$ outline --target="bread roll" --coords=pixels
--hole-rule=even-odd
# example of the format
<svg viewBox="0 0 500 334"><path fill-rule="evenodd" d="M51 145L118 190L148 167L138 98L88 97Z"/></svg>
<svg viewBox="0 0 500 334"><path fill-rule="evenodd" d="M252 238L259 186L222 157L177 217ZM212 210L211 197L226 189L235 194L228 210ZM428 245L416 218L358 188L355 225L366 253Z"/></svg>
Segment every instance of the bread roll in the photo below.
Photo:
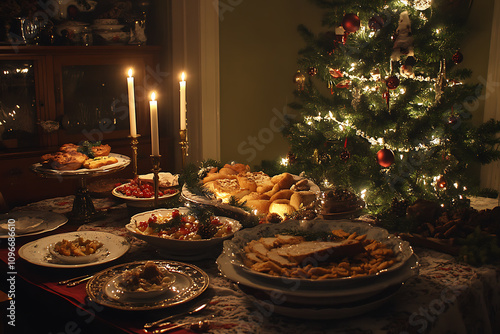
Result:
<svg viewBox="0 0 500 334"><path fill-rule="evenodd" d="M271 195L270 201L272 202L278 199L290 199L291 197L294 193L294 191L289 189L283 189L276 192L272 197Z"/></svg>
<svg viewBox="0 0 500 334"><path fill-rule="evenodd" d="M311 191L301 191L299 192L295 192L291 195L290 200L290 205L294 207L296 209L294 210L299 210L300 206L306 207L312 203L316 200L316 193Z"/></svg>
<svg viewBox="0 0 500 334"><path fill-rule="evenodd" d="M279 184L279 189L289 189L295 182L293 176L289 173L286 172L272 177L271 181L275 184Z"/></svg>
<svg viewBox="0 0 500 334"><path fill-rule="evenodd" d="M290 201L286 199L277 199L270 204L269 208L269 212L271 213L275 213L279 214L282 218L282 219L286 219L288 215L292 214L295 210L290 204Z"/></svg>
<svg viewBox="0 0 500 334"><path fill-rule="evenodd" d="M267 195L270 197L271 197L280 190L280 188L278 184L275 184L271 190L265 193Z"/></svg>
<svg viewBox="0 0 500 334"><path fill-rule="evenodd" d="M264 214L268 213L270 204L271 202L268 200L249 200L245 205L254 210L255 210L257 215Z"/></svg>

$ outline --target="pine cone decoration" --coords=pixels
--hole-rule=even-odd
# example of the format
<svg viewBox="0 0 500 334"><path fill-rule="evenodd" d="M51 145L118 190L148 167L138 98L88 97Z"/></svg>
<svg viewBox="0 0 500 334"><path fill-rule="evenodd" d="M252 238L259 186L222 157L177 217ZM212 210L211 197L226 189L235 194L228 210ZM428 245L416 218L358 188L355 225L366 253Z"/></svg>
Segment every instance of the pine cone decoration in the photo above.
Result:
<svg viewBox="0 0 500 334"><path fill-rule="evenodd" d="M401 217L402 217L406 216L407 209L409 205L408 201L406 199L400 200L399 200L395 197L394 197L391 203L391 210L396 216Z"/></svg>
<svg viewBox="0 0 500 334"><path fill-rule="evenodd" d="M210 223L206 224L201 224L199 225L198 234L204 239L208 239L212 238L216 234L218 230L217 226L214 225Z"/></svg>

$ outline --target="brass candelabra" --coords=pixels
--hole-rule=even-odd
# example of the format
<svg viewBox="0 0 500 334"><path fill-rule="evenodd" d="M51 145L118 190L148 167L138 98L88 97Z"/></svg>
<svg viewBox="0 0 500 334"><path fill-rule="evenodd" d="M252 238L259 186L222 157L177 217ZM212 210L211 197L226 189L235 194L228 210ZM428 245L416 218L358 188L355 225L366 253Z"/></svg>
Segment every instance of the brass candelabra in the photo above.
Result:
<svg viewBox="0 0 500 334"><path fill-rule="evenodd" d="M134 179L138 177L138 148L137 146L139 142L138 139L140 137L140 133L135 136L128 135L131 139L132 157L132 161L133 177Z"/></svg>
<svg viewBox="0 0 500 334"><path fill-rule="evenodd" d="M182 168L184 168L186 163L186 161L188 154L188 149L187 130L185 129L181 129L180 131L179 129L180 141L179 143L181 147L182 159Z"/></svg>
<svg viewBox="0 0 500 334"><path fill-rule="evenodd" d="M151 157L153 168L152 170L154 175L153 174L154 194L154 208L157 209L158 207L158 202L159 194L158 196L159 188L159 179L160 165L161 155L151 155Z"/></svg>

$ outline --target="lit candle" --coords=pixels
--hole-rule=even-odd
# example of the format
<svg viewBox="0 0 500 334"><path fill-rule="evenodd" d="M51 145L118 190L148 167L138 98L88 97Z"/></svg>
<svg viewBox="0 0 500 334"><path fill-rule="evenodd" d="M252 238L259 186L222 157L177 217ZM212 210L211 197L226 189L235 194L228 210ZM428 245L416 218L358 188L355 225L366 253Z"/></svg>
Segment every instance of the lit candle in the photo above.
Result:
<svg viewBox="0 0 500 334"><path fill-rule="evenodd" d="M151 135L152 155L155 156L159 156L159 142L158 123L158 119L157 102L155 99L155 93L154 91L151 95L150 107L151 127Z"/></svg>
<svg viewBox="0 0 500 334"><path fill-rule="evenodd" d="M135 100L134 83L134 79L132 75L132 68L130 68L128 72L129 77L127 78L128 90L129 110L130 132L130 133L132 137L137 137L136 122Z"/></svg>
<svg viewBox="0 0 500 334"><path fill-rule="evenodd" d="M186 88L185 73L183 72L181 76L181 81L179 82L180 86L180 129L185 131L186 127L186 104L187 106L186 97Z"/></svg>

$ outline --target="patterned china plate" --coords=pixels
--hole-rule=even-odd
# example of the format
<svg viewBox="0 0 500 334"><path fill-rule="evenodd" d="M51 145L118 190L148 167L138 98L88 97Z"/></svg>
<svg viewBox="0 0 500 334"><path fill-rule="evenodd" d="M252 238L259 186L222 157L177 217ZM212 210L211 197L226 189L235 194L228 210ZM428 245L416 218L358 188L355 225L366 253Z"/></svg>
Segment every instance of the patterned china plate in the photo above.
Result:
<svg viewBox="0 0 500 334"><path fill-rule="evenodd" d="M95 274L91 280L87 283L86 290L88 296L90 300L98 304L116 309L137 311L159 309L166 308L184 303L192 300L202 294L209 287L209 278L206 273L194 265L180 262L161 260L155 260L154 262L157 266L166 268L171 273L175 276L175 281L168 292L164 294L144 300L123 299L114 294L108 283L124 272L145 264L148 261L140 261L122 264L112 267Z"/></svg>

